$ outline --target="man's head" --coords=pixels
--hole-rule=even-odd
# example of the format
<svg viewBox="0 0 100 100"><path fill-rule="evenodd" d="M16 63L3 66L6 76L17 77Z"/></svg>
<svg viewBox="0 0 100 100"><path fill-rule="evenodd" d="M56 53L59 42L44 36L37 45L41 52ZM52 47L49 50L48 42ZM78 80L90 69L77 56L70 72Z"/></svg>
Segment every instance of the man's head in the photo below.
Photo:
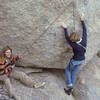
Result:
<svg viewBox="0 0 100 100"><path fill-rule="evenodd" d="M8 46L7 46L3 48L1 52L1 56L4 58L11 58L12 56L12 49Z"/></svg>
<svg viewBox="0 0 100 100"><path fill-rule="evenodd" d="M72 32L70 35L70 40L73 42L77 42L81 40L81 38L79 34L75 32Z"/></svg>
<svg viewBox="0 0 100 100"><path fill-rule="evenodd" d="M10 58L12 53L10 49L9 49L5 51L5 56L8 58Z"/></svg>

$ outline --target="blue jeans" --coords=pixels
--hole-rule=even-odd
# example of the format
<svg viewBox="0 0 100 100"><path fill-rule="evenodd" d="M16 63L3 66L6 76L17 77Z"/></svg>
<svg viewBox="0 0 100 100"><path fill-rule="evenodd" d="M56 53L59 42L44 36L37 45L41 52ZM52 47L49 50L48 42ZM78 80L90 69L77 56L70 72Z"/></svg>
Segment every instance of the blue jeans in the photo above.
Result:
<svg viewBox="0 0 100 100"><path fill-rule="evenodd" d="M84 62L84 60L79 61L72 59L71 59L68 66L66 68L65 73L66 71L67 84L68 86L72 84L72 87L74 87L77 73L79 71L80 67Z"/></svg>

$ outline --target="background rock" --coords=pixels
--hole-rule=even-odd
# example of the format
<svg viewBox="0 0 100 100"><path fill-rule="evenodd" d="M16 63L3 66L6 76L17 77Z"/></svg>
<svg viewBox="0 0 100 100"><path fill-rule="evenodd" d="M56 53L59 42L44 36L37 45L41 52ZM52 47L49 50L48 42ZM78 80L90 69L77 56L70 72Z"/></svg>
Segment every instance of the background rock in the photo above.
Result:
<svg viewBox="0 0 100 100"><path fill-rule="evenodd" d="M98 0L76 0L78 1L72 0L16 0L0 0L0 48L5 47L3 46L10 45L13 49L15 54L24 54L24 58L20 63L19 61L18 65L23 66L44 67L42 68L65 68L68 62L72 55L72 51L70 47L66 42L65 38L64 37L64 33L60 26L61 26L62 22L65 22L68 26L68 31L70 32L75 29L75 30L81 34L82 34L82 30L81 25L79 18L81 12L85 13L86 21L88 32L88 45L87 52L86 61L90 60L94 54L95 53L97 52L100 42L99 25L100 27L100 1Z"/></svg>

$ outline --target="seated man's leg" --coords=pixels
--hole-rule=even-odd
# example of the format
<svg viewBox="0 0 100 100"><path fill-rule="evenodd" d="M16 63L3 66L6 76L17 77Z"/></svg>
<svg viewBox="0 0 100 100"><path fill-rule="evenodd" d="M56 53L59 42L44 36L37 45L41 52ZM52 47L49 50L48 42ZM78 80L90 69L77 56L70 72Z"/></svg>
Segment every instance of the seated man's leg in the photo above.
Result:
<svg viewBox="0 0 100 100"><path fill-rule="evenodd" d="M37 84L33 81L35 80L30 79L32 78L30 77L23 72L14 70L11 75L12 77L16 79L21 81L21 82L27 86L33 88L31 87L38 88L44 86L46 84L44 82L42 83Z"/></svg>
<svg viewBox="0 0 100 100"><path fill-rule="evenodd" d="M15 99L16 100L20 100L20 97L16 96L14 92L14 89L11 84L9 77L6 75L4 75L0 77L4 82L7 89L10 97Z"/></svg>
<svg viewBox="0 0 100 100"><path fill-rule="evenodd" d="M11 74L11 78L12 77L18 80L19 80L24 84L29 87L33 87L34 85L34 81L27 75L23 72L19 71L13 70Z"/></svg>

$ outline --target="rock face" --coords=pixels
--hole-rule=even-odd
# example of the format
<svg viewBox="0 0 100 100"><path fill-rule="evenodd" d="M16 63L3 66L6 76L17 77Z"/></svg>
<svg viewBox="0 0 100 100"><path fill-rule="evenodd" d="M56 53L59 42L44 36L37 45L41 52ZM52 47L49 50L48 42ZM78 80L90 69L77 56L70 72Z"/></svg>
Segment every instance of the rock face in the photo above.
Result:
<svg viewBox="0 0 100 100"><path fill-rule="evenodd" d="M98 0L48 0L0 0L0 48L4 47L2 46L10 45L14 51L15 54L24 54L24 58L21 62L17 63L22 66L31 66L47 68L65 68L65 67L72 55L72 51L70 47L66 42L65 38L64 37L64 33L60 26L61 26L62 22L65 22L68 26L68 31L70 32L75 29L75 31L80 32L78 33L82 34L82 30L80 21L79 20L79 16L81 12L85 13L87 27L88 29L88 42L87 55L86 59L87 61L91 59L94 53L97 52L99 44L100 44L99 38L100 36L99 32L100 20L100 1Z"/></svg>
<svg viewBox="0 0 100 100"><path fill-rule="evenodd" d="M85 66L84 67L82 71L80 71L78 79L75 90L74 89L73 95L75 96L75 100L100 100L100 58L99 58L96 56L95 55L91 61L89 61L89 63Z"/></svg>

